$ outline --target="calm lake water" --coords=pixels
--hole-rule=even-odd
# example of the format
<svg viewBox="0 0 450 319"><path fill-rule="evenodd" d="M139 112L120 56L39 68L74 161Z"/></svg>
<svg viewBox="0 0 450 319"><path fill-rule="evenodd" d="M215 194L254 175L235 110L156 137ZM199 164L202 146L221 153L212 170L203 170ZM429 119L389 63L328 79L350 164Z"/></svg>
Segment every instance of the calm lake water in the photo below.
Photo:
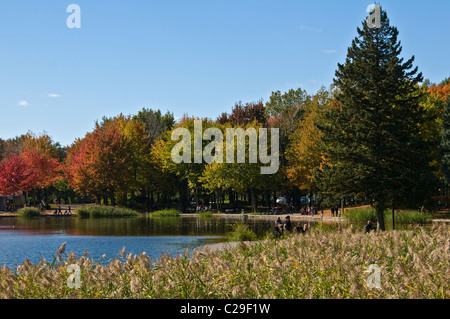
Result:
<svg viewBox="0 0 450 319"><path fill-rule="evenodd" d="M66 253L73 251L76 255L81 257L87 248L90 257L101 262L106 262L112 258L118 257L119 251L124 247L128 253L138 254L145 252L150 258L159 258L163 252L175 256L179 253L183 253L187 248L191 253L194 248L207 244L225 241L224 235L230 230L232 224L240 219L235 218L215 217L159 217L144 216L134 218L100 219L83 219L76 217L44 217L34 218L0 217L0 266L5 265L11 269L24 262L26 258L37 264L42 257L51 263L56 255L55 251L63 242L67 242ZM272 222L248 219L247 223L259 235L263 234L273 226ZM106 253L106 258L101 257Z"/></svg>

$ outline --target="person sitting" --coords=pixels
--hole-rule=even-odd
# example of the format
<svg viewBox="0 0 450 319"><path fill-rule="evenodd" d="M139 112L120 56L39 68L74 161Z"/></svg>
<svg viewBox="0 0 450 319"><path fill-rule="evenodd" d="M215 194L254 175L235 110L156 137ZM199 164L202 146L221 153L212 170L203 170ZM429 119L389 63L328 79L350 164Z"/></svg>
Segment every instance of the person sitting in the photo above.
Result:
<svg viewBox="0 0 450 319"><path fill-rule="evenodd" d="M307 230L307 224L304 224L302 232L305 233Z"/></svg>
<svg viewBox="0 0 450 319"><path fill-rule="evenodd" d="M368 233L372 230L374 229L372 222L371 223L370 219L364 227L363 233Z"/></svg>
<svg viewBox="0 0 450 319"><path fill-rule="evenodd" d="M285 229L290 232L291 230L292 232L292 224L290 220L290 216L286 216L286 218L284 226Z"/></svg>
<svg viewBox="0 0 450 319"><path fill-rule="evenodd" d="M280 217L279 216L275 222L275 226L278 227L282 226L282 222Z"/></svg>
<svg viewBox="0 0 450 319"><path fill-rule="evenodd" d="M273 232L272 231L272 236L275 238L280 238L282 234L279 227L277 226L275 226Z"/></svg>

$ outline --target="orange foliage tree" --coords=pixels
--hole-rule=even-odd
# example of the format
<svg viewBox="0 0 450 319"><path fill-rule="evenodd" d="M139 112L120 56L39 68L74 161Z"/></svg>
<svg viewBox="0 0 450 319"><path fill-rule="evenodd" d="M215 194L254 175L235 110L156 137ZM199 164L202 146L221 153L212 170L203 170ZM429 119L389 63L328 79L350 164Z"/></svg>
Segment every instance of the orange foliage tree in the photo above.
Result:
<svg viewBox="0 0 450 319"><path fill-rule="evenodd" d="M116 204L116 193L121 191L125 192L129 189L132 182L134 174L133 160L134 152L133 145L130 140L123 134L114 122L109 122L102 126L97 124L95 129L92 133L88 133L82 140L77 140L68 150L65 169L65 173L71 186L77 191L95 196L98 203L102 198L105 204L109 203L108 198L113 206Z"/></svg>
<svg viewBox="0 0 450 319"><path fill-rule="evenodd" d="M35 182L32 188L38 188L40 189L48 187L54 184L57 180L61 179L61 175L59 173L61 168L58 160L48 155L31 148L28 148L23 150L20 156L22 157L28 169L34 172L35 176Z"/></svg>

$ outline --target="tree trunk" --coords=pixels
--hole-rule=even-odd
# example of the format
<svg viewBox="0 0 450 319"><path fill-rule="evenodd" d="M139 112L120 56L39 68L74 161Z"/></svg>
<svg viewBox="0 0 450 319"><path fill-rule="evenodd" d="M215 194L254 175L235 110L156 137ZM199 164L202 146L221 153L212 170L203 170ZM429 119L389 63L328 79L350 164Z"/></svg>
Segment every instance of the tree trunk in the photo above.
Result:
<svg viewBox="0 0 450 319"><path fill-rule="evenodd" d="M115 196L115 192L114 190L110 190L110 194L111 204L112 206L116 206Z"/></svg>
<svg viewBox="0 0 450 319"><path fill-rule="evenodd" d="M445 189L445 208L448 209L448 196L450 192L450 190L447 184L447 187Z"/></svg>
<svg viewBox="0 0 450 319"><path fill-rule="evenodd" d="M392 225L393 223L392 229L395 230L395 220L394 216L395 210L393 205L392 210Z"/></svg>
<svg viewBox="0 0 450 319"><path fill-rule="evenodd" d="M196 207L199 207L200 206L199 199L199 188L198 184L195 188L195 197Z"/></svg>
<svg viewBox="0 0 450 319"><path fill-rule="evenodd" d="M385 205L382 203L377 203L376 207L377 223L377 230L385 231L385 227L384 216Z"/></svg>
<svg viewBox="0 0 450 319"><path fill-rule="evenodd" d="M257 210L256 197L255 188L252 187L251 190L251 199L252 211L254 214Z"/></svg>
<svg viewBox="0 0 450 319"><path fill-rule="evenodd" d="M268 191L267 190L263 191L265 192L265 197L266 205L268 209L269 211L271 207L270 202L270 196Z"/></svg>

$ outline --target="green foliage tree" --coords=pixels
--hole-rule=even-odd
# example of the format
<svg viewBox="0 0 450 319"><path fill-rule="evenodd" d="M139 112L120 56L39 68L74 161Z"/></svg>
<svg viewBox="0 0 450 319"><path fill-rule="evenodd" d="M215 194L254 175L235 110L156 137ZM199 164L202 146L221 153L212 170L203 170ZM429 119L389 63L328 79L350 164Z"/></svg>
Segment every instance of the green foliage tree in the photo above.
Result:
<svg viewBox="0 0 450 319"><path fill-rule="evenodd" d="M299 88L295 90L291 89L287 92L283 94L279 91L273 92L265 106L265 110L267 114L273 117L292 114L292 108L300 108L310 99L306 91Z"/></svg>
<svg viewBox="0 0 450 319"><path fill-rule="evenodd" d="M159 138L167 131L171 130L175 124L174 114L168 112L163 115L160 110L156 110L148 109L144 108L139 111L137 115L134 115L132 119L140 122L144 124L146 132L149 138L149 143L152 144Z"/></svg>
<svg viewBox="0 0 450 319"><path fill-rule="evenodd" d="M398 37L398 31L396 27L391 26L386 11L381 10L381 27L372 29L364 20L362 29L357 29L358 35L349 48L345 64L339 64L334 81L337 90L336 96L339 106L325 113L326 120L321 128L324 134L324 153L330 163L321 171L320 178L324 187L331 188L341 194L359 194L368 196L373 200L376 207L379 229L385 230L383 214L389 203L397 203L404 200L422 199L432 180L430 164L430 145L421 136L420 128L425 119L425 111L420 105L422 91L418 89L418 83L422 81L422 73L417 74L418 69L413 67L414 56L405 62L400 56L402 49Z"/></svg>
<svg viewBox="0 0 450 319"><path fill-rule="evenodd" d="M444 107L443 120L441 135L440 151L441 157L441 166L445 181L448 186L450 183L450 96L447 96L446 103Z"/></svg>
<svg viewBox="0 0 450 319"><path fill-rule="evenodd" d="M323 115L331 101L331 93L323 88L313 96L310 104L306 109L304 117L300 122L298 127L290 136L291 143L289 148L286 153L288 164L286 168L287 177L292 185L309 193L315 192L318 190L315 176L315 172L321 168L324 163L324 159L322 151L322 133L318 126L322 119Z"/></svg>

